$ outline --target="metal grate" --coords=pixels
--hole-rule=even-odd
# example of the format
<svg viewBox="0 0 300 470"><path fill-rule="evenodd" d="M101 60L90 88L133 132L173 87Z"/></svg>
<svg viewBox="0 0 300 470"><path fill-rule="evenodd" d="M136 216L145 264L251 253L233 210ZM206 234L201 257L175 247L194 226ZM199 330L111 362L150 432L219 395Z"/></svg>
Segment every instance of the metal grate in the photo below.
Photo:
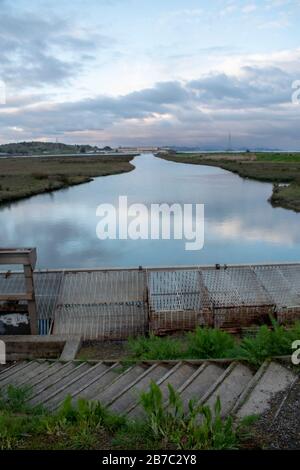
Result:
<svg viewBox="0 0 300 470"><path fill-rule="evenodd" d="M264 288L251 267L229 267L231 268L211 269L202 271L203 280L209 294L209 296L214 306L219 308L245 306L253 306L270 305L273 303L272 299Z"/></svg>
<svg viewBox="0 0 300 470"><path fill-rule="evenodd" d="M145 277L143 271L105 271L83 272L69 272L65 273L63 287L61 295L60 303L67 304L80 304L100 302L105 303L140 301L144 299L145 291Z"/></svg>
<svg viewBox="0 0 300 470"><path fill-rule="evenodd" d="M76 334L82 335L84 340L100 339L121 340L133 336L146 333L148 324L148 316L145 302L131 302L133 303L107 304L97 304L65 305L58 307L55 318L53 334L71 335Z"/></svg>
<svg viewBox="0 0 300 470"><path fill-rule="evenodd" d="M175 270L173 271L151 271L148 275L149 300L150 308L155 311L182 311L187 310L200 311L203 306L198 272L194 270L186 271Z"/></svg>
<svg viewBox="0 0 300 470"><path fill-rule="evenodd" d="M88 339L104 338L121 339L150 330L157 332L194 328L198 325L206 325L220 327L246 327L251 324L266 321L270 312L276 313L279 322L286 323L300 318L300 264L288 265L277 265L233 266L226 267L178 268L154 269L50 272L40 271L34 273L34 282L40 334L49 334L50 325L54 323L54 332L58 334L81 334ZM0 273L0 292L4 294L16 294L25 290L23 273Z"/></svg>
<svg viewBox="0 0 300 470"><path fill-rule="evenodd" d="M277 308L286 307L291 307L300 306L300 279L299 266L289 266L257 266L253 268L259 280L276 306Z"/></svg>
<svg viewBox="0 0 300 470"><path fill-rule="evenodd" d="M22 273L14 273L9 272L5 273L0 273L0 290L1 294L16 294L21 293L26 291L24 274Z"/></svg>
<svg viewBox="0 0 300 470"><path fill-rule="evenodd" d="M203 313L205 306L205 297L199 274L197 270L171 270L166 271L152 271L148 273L149 302L150 316L150 330L158 335L169 331L194 329L198 325L205 324Z"/></svg>
<svg viewBox="0 0 300 470"><path fill-rule="evenodd" d="M54 329L55 334L81 334L84 339L124 339L130 336L145 333L148 319L147 305L144 301L146 294L145 275L143 271L125 271L69 272L65 274L58 307L55 314Z"/></svg>
<svg viewBox="0 0 300 470"><path fill-rule="evenodd" d="M48 334L52 318L53 318L60 290L63 277L63 272L34 272L34 279L35 295L39 328L39 334L43 335ZM13 273L10 272L6 273L0 273L0 292L3 294L16 294L25 292L25 286L24 275L21 273ZM26 306L26 302L23 301L19 303Z"/></svg>
<svg viewBox="0 0 300 470"><path fill-rule="evenodd" d="M59 297L63 279L63 272L51 273L47 273L39 272L34 274L34 280L36 301L38 314L39 319L49 320L53 318L55 310Z"/></svg>

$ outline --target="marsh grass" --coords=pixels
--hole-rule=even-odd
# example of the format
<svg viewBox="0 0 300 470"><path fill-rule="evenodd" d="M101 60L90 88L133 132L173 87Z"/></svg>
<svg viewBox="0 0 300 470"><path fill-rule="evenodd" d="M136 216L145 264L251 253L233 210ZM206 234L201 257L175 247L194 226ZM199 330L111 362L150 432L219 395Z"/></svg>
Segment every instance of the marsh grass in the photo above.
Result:
<svg viewBox="0 0 300 470"><path fill-rule="evenodd" d="M300 153L275 153L256 153L232 154L228 153L220 154L171 154L167 155L163 154L158 154L158 156L164 159L175 162L202 165L216 166L235 173L244 178L250 178L256 180L274 183L273 193L269 200L272 205L294 210L300 211ZM278 190L276 183L287 183L288 185Z"/></svg>
<svg viewBox="0 0 300 470"><path fill-rule="evenodd" d="M133 359L142 360L203 359L231 359L244 360L256 366L261 365L265 360L275 356L292 355L292 342L300 338L300 322L288 328L279 325L275 320L271 319L272 324L271 328L265 325L261 326L255 335L251 334L240 340L238 340L228 333L217 329L201 328L199 327L193 332L186 333L182 338L162 337L156 337L152 335L129 340L128 346L130 355Z"/></svg>
<svg viewBox="0 0 300 470"><path fill-rule="evenodd" d="M0 203L11 201L50 191L64 188L73 185L89 182L94 177L127 172L133 170L134 166L130 163L133 157L124 155L120 156L102 156L101 155L92 157L86 156L82 157L78 156L59 156L32 158L30 157L24 157L0 159Z"/></svg>

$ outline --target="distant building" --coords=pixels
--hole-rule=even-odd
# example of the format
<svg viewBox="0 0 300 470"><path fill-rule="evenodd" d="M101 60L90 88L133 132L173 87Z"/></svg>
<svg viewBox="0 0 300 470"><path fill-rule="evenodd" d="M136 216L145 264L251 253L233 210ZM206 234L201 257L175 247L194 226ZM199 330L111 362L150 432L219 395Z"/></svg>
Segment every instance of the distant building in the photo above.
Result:
<svg viewBox="0 0 300 470"><path fill-rule="evenodd" d="M119 147L118 150L119 152L126 153L150 153L157 152L159 149L159 147L143 147L137 146L139 147Z"/></svg>

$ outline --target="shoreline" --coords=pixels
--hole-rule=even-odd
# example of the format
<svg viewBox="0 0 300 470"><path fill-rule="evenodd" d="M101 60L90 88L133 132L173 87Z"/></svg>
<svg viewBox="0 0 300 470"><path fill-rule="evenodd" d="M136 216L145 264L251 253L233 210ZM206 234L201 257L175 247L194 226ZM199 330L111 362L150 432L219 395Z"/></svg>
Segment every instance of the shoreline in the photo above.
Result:
<svg viewBox="0 0 300 470"><path fill-rule="evenodd" d="M280 158L275 154L254 153L246 154L184 154L180 153L172 155L158 153L154 155L159 158L177 163L183 163L218 167L238 175L242 178L271 183L273 184L273 191L268 200L274 208L278 207L290 210L300 213L300 156L292 153L281 154Z"/></svg>
<svg viewBox="0 0 300 470"><path fill-rule="evenodd" d="M95 177L116 175L132 171L136 168L131 162L136 155L121 155L123 156L75 157L77 158L67 157L18 157L16 158L10 157L6 159L0 160L0 205L1 207L17 201L41 194L45 194L93 181Z"/></svg>

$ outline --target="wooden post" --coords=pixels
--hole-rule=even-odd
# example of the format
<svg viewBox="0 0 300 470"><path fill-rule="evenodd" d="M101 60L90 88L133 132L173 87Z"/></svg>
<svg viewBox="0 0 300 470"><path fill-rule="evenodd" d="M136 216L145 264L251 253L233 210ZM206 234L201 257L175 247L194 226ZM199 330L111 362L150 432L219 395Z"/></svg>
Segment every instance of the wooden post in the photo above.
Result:
<svg viewBox="0 0 300 470"><path fill-rule="evenodd" d="M15 301L26 300L28 304L28 311L30 322L31 335L38 335L38 323L33 277L33 273L36 263L36 248L30 248L28 249L0 249L0 264L14 265L22 263L24 271L26 292L12 295L9 294L5 295L0 295L0 299L6 301L14 300Z"/></svg>
<svg viewBox="0 0 300 470"><path fill-rule="evenodd" d="M38 335L38 323L36 307L34 287L33 280L33 270L31 265L24 265L25 285L27 294L29 294L31 298L28 302L28 312L30 320L30 324L31 334L34 335Z"/></svg>

